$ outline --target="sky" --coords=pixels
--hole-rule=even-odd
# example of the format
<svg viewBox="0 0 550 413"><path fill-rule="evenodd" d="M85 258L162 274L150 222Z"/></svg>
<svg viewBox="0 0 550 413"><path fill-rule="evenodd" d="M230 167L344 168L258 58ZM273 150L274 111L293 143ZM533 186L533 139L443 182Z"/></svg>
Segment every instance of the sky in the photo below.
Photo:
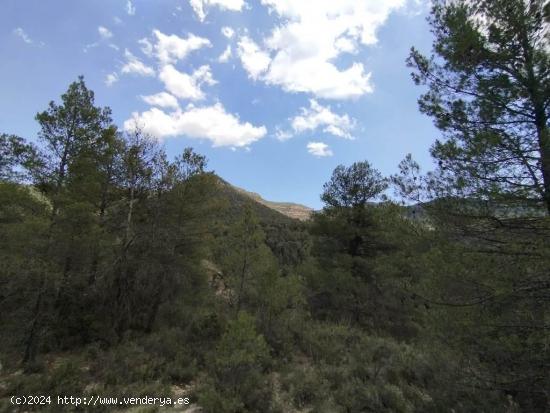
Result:
<svg viewBox="0 0 550 413"><path fill-rule="evenodd" d="M405 61L411 46L429 54L432 38L426 18L430 8L427 0L36 0L0 0L0 132L17 134L34 142L39 127L33 117L61 95L78 76L83 74L88 87L94 91L97 105L112 107L114 121L121 130L130 130L137 125L163 143L171 158L190 146L209 159L209 167L230 183L262 195L265 199L299 203L320 209L322 187L337 165L367 160L386 176L396 172L399 161L409 153L427 170L432 164L428 149L439 135L429 119L418 111L417 100L423 89L413 84Z"/></svg>

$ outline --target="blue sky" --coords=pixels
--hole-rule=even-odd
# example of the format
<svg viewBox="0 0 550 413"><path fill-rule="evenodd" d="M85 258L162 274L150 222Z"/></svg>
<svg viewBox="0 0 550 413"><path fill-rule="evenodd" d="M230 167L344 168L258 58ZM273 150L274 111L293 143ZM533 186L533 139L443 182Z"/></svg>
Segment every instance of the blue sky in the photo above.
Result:
<svg viewBox="0 0 550 413"><path fill-rule="evenodd" d="M405 60L412 45L428 53L432 39L426 19L429 4L421 0L84 0L3 0L0 9L0 88L0 131L34 139L38 128L33 116L62 94L81 73L96 96L96 104L112 107L114 120L122 130L137 124L163 142L172 157L190 145L210 159L209 166L230 183L261 194L267 200L298 202L318 209L321 205L319 195L335 166L367 159L386 176L395 172L398 162L409 152L423 167L430 168L429 146L439 135L428 118L418 112L416 101L422 90L412 83Z"/></svg>

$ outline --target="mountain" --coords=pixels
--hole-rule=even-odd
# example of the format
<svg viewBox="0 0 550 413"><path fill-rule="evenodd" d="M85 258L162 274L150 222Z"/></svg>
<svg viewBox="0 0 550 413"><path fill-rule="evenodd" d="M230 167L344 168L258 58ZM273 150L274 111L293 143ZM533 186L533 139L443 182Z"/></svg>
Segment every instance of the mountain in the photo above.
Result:
<svg viewBox="0 0 550 413"><path fill-rule="evenodd" d="M239 187L233 186L236 191L242 194L263 205L291 218L300 220L305 221L309 219L311 215L314 210L306 206L300 204L287 202L280 202L268 201L264 199L257 193L248 191Z"/></svg>
<svg viewBox="0 0 550 413"><path fill-rule="evenodd" d="M268 201L262 198L259 194L237 187L218 177L221 193L229 201L232 206L239 208L247 204L252 205L256 213L261 217L273 220L284 219L284 217L302 221L308 220L314 210L306 206L300 204L285 202L280 202ZM253 201L251 204L249 201Z"/></svg>

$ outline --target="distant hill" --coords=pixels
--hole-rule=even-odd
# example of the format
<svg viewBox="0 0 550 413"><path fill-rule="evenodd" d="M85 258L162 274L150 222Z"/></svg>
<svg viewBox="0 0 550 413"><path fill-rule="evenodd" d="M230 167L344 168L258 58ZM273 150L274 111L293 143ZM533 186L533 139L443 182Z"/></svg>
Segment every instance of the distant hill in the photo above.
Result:
<svg viewBox="0 0 550 413"><path fill-rule="evenodd" d="M268 201L264 199L258 194L253 192L247 191L239 187L233 186L234 189L239 192L259 203L278 212L291 218L297 219L303 221L308 220L314 210L306 206L300 204L287 202L280 202Z"/></svg>
<svg viewBox="0 0 550 413"><path fill-rule="evenodd" d="M423 203L404 206L405 216L410 219L418 221L428 221L430 218L430 214L446 214L467 217L471 219L496 218L502 220L524 218L541 218L546 216L546 210L543 204L538 200L526 200L516 201L512 200L488 201L472 199L462 199L449 197L436 199Z"/></svg>
<svg viewBox="0 0 550 413"><path fill-rule="evenodd" d="M224 193L232 199L232 204L241 205L245 201L241 198L251 200L260 205L267 208L272 211L290 218L302 221L308 220L314 210L306 206L294 203L268 201L264 199L258 194L235 186L227 182L221 178L219 178ZM263 216L268 215L272 217L277 216L264 210L264 208L260 208L256 212Z"/></svg>

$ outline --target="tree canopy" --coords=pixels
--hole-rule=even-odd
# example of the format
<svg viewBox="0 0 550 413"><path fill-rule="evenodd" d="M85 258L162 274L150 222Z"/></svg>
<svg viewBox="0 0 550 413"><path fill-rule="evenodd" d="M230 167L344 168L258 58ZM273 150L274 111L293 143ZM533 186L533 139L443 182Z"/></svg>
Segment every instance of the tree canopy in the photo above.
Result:
<svg viewBox="0 0 550 413"><path fill-rule="evenodd" d="M414 69L413 78L416 83L428 86L428 90L419 100L420 110L434 118L435 125L443 132L444 139L436 141L432 148L432 154L438 162L442 174L454 182L458 194L465 196L500 198L504 200L530 200L542 202L550 212L550 135L549 131L550 99L550 57L548 51L548 24L544 16L545 1L501 0L483 0L478 2L462 1L453 2L435 1L430 19L434 36L433 55L426 57L413 47L407 63Z"/></svg>
<svg viewBox="0 0 550 413"><path fill-rule="evenodd" d="M387 187L386 181L378 171L372 167L368 161L354 163L348 167L340 165L334 170L330 179L323 187L323 191L321 198L326 205L332 207L352 207L363 206L369 201L373 200L379 196Z"/></svg>

